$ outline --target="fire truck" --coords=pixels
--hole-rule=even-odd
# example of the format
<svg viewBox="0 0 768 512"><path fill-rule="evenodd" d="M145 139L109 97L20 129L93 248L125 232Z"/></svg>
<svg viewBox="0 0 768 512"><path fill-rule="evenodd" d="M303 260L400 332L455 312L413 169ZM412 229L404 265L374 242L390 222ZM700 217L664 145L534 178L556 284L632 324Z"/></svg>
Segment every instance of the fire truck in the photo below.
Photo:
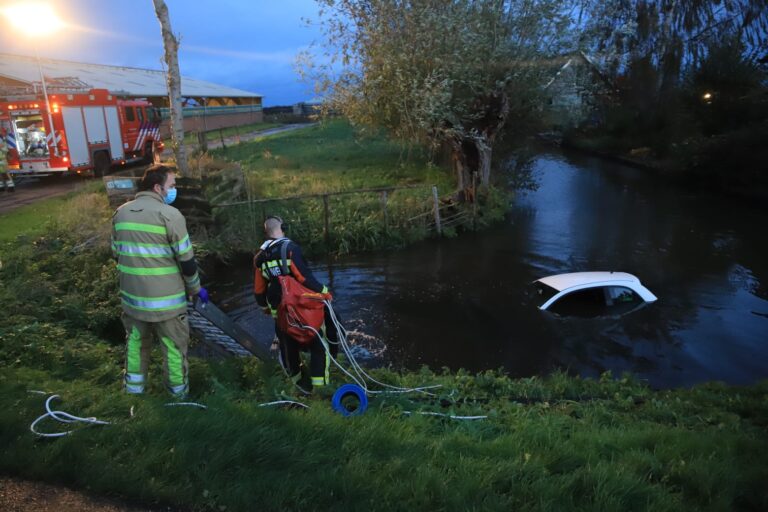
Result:
<svg viewBox="0 0 768 512"><path fill-rule="evenodd" d="M90 172L99 177L108 173L111 167L137 161L152 162L163 147L159 137L160 112L145 99L122 99L106 90L63 86L55 83L47 88L48 102L38 88L0 88L0 135L4 136L9 149L7 156L9 172L19 175L48 175L58 173L83 173Z"/></svg>

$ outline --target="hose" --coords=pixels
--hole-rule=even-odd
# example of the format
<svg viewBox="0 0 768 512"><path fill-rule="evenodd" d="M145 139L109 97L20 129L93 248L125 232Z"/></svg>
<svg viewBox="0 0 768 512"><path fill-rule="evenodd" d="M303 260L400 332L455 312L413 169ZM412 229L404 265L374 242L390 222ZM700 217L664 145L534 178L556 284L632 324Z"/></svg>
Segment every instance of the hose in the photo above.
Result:
<svg viewBox="0 0 768 512"><path fill-rule="evenodd" d="M52 410L50 406L51 401L56 398L60 398L58 394L53 394L45 402L46 413L34 420L30 426L31 432L40 437L63 437L75 431L76 430L70 430L62 432L52 433L48 433L40 432L35 429L36 425L45 418L49 416L55 420L65 424L76 423L85 423L91 425L108 425L112 423L100 420L94 417L85 418L76 416L63 411ZM39 392L32 391L38 394Z"/></svg>
<svg viewBox="0 0 768 512"><path fill-rule="evenodd" d="M431 396L435 395L425 390L442 387L439 385L424 386L411 388L395 386L381 382L369 375L356 360L347 338L347 332L337 317L330 301L324 299L323 304L328 308L331 319L339 337L339 341L335 342L330 341L312 326L300 324L294 319L289 317L288 321L290 325L312 331L321 341L330 358L339 369L367 394L394 393L404 393L419 392ZM349 362L350 370L344 368L330 353L328 344L338 344ZM381 390L372 390L367 382L387 389Z"/></svg>
<svg viewBox="0 0 768 512"><path fill-rule="evenodd" d="M31 432L40 437L62 437L70 434L77 429L60 432L49 433L37 431L36 427L39 422L48 417L65 424L78 423L84 423L88 425L110 425L114 423L107 421L98 419L94 417L79 417L63 411L55 410L51 409L51 402L56 398L60 398L59 394L53 394L47 398L45 403L46 413L40 416L33 421L30 426ZM170 402L163 405L167 407L184 406L191 406L207 410L207 406L194 402ZM48 392L36 390L28 390L28 393L48 395ZM129 412L130 418L134 417L134 408L132 405Z"/></svg>

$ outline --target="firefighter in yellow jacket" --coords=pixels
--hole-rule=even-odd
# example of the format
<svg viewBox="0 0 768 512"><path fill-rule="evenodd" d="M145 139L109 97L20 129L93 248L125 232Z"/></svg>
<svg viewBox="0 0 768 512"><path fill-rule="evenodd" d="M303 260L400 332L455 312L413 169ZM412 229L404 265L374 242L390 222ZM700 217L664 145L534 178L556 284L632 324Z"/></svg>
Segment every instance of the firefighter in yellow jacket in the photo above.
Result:
<svg viewBox="0 0 768 512"><path fill-rule="evenodd" d="M208 301L207 291L201 287L191 243L183 215L170 205L176 197L174 169L158 164L148 168L139 184L139 191L134 200L119 207L113 216L112 249L118 263L120 293L123 311L123 322L127 335L125 379L125 389L127 393L141 394L145 390L149 360L153 338L159 339L164 356L164 379L169 392L177 398L184 398L188 392L188 374L187 351L189 339L189 328L187 318L187 296L198 296L204 302Z"/></svg>
<svg viewBox="0 0 768 512"><path fill-rule="evenodd" d="M7 167L7 160L8 146L5 140L6 136L6 130L0 130L0 190L3 189L8 192L15 192L15 185Z"/></svg>

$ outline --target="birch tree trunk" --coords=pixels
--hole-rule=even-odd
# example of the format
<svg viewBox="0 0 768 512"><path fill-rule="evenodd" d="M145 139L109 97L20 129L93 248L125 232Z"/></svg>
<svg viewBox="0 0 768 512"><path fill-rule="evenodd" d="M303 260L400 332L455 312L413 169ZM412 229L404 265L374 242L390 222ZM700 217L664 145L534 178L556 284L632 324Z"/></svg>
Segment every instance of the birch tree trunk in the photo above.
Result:
<svg viewBox="0 0 768 512"><path fill-rule="evenodd" d="M185 177L189 174L188 169L187 157L183 142L184 137L181 86L181 80L178 62L178 51L179 43L172 31L168 9L164 0L153 0L156 15L160 23L164 46L164 58L167 68L166 78L169 95L172 147L180 174Z"/></svg>

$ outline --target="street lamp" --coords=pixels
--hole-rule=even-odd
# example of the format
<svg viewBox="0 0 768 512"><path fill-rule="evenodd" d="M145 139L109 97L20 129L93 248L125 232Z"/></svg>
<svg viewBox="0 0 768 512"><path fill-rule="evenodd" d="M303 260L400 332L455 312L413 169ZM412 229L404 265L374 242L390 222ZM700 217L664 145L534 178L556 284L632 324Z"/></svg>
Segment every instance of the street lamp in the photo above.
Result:
<svg viewBox="0 0 768 512"><path fill-rule="evenodd" d="M63 26L63 22L49 5L41 3L29 2L24 4L11 5L3 9L3 14L14 27L21 32L31 32L34 27L34 34L44 36L52 34ZM50 134L55 156L59 156L55 133L45 79L40 60L36 40L32 41L45 101L49 125L51 132Z"/></svg>

